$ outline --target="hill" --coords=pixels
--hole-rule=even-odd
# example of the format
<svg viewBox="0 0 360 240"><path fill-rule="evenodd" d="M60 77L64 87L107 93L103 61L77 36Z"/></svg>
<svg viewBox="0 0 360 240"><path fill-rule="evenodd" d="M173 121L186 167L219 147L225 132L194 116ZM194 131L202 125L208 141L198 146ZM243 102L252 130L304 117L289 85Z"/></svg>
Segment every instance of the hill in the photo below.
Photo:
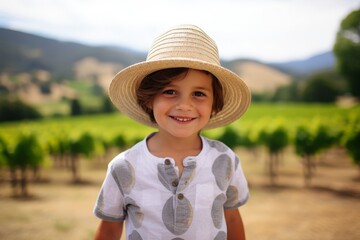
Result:
<svg viewBox="0 0 360 240"><path fill-rule="evenodd" d="M113 46L90 46L72 42L66 42L8 29L0 28L0 93L10 94L30 103L37 104L46 101L57 101L64 98L73 98L79 96L79 88L83 90L80 95L93 95L95 90L100 86L105 94L113 76L121 69L137 62L145 60L146 54L123 47ZM253 92L273 92L277 87L289 84L293 79L308 75L316 71L333 68L335 59L330 51L304 60L279 63L265 63L249 59L237 59L230 61L222 61L223 65L236 73L245 80ZM68 82L75 79L82 83L74 84Z"/></svg>
<svg viewBox="0 0 360 240"><path fill-rule="evenodd" d="M46 38L22 32L0 28L0 56L0 72L6 71L12 73L28 72L39 69L49 71L55 76L70 78L74 76L73 66L79 61L85 58L92 57L101 62L114 62L123 66L127 66L134 63L145 59L145 54L139 53L125 48L101 46L88 46L81 44L70 42L64 42Z"/></svg>
<svg viewBox="0 0 360 240"><path fill-rule="evenodd" d="M251 60L236 60L223 64L234 72L238 74L247 84L253 93L254 92L260 93L267 92L272 92L278 87L290 84L292 80L292 76L291 75L272 67L271 66L257 61Z"/></svg>
<svg viewBox="0 0 360 240"><path fill-rule="evenodd" d="M326 70L331 69L335 66L335 59L334 54L330 51L329 51L311 57L306 59L286 62L280 63L269 63L269 65L280 70L290 74L294 76L303 77L310 75L315 72L322 70Z"/></svg>

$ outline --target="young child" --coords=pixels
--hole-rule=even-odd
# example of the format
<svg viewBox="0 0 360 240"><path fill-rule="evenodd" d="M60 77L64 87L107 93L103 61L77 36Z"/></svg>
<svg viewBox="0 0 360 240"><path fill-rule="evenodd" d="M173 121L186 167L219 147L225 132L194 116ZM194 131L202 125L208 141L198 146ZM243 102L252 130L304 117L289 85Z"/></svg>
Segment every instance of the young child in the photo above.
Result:
<svg viewBox="0 0 360 240"><path fill-rule="evenodd" d="M247 183L241 168L239 159L233 151L220 142L200 136L202 130L224 126L238 119L247 109L250 103L250 91L244 82L234 73L220 65L217 47L214 41L198 27L191 25L179 25L156 38L148 54L147 60L124 69L115 76L110 86L109 95L115 106L123 113L141 123L158 129L136 145L115 157L109 164L108 171L97 200L94 211L95 215L102 219L96 234L96 239L120 239L123 231L123 222L126 223L126 239L132 240L167 239L209 240L245 239L243 224L238 208L247 201L249 194Z"/></svg>

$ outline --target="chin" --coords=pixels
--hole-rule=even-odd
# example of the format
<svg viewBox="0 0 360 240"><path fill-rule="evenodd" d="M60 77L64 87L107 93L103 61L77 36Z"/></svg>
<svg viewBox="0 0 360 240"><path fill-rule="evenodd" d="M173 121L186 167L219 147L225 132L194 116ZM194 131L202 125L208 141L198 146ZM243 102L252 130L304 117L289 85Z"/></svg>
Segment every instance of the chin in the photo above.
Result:
<svg viewBox="0 0 360 240"><path fill-rule="evenodd" d="M178 131L173 131L169 132L173 137L180 138L187 138L191 137L196 136L199 134L200 130L194 131L187 131L182 130Z"/></svg>

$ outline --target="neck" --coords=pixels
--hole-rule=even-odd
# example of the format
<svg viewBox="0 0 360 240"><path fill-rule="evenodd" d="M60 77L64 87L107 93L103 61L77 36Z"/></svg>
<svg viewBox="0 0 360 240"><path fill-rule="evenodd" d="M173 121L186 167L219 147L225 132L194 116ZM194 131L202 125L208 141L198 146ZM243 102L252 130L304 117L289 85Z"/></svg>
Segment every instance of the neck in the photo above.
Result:
<svg viewBox="0 0 360 240"><path fill-rule="evenodd" d="M200 137L199 134L195 134L191 136L185 138L175 137L171 135L160 132L156 132L149 140L148 138L148 146L151 151L156 152L186 152L201 151L202 147L202 142Z"/></svg>

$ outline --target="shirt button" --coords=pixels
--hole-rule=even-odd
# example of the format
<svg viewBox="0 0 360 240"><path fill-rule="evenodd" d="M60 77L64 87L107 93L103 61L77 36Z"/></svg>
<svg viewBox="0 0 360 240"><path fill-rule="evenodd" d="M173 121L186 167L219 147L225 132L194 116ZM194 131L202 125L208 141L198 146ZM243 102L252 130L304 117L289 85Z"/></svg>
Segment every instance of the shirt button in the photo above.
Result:
<svg viewBox="0 0 360 240"><path fill-rule="evenodd" d="M165 165L170 165L171 163L170 159L166 159L165 161Z"/></svg>
<svg viewBox="0 0 360 240"><path fill-rule="evenodd" d="M178 199L181 200L185 197L184 196L181 192L179 195L178 193Z"/></svg>
<svg viewBox="0 0 360 240"><path fill-rule="evenodd" d="M176 180L175 179L172 183L173 188L174 187L177 187L178 185L178 181Z"/></svg>

